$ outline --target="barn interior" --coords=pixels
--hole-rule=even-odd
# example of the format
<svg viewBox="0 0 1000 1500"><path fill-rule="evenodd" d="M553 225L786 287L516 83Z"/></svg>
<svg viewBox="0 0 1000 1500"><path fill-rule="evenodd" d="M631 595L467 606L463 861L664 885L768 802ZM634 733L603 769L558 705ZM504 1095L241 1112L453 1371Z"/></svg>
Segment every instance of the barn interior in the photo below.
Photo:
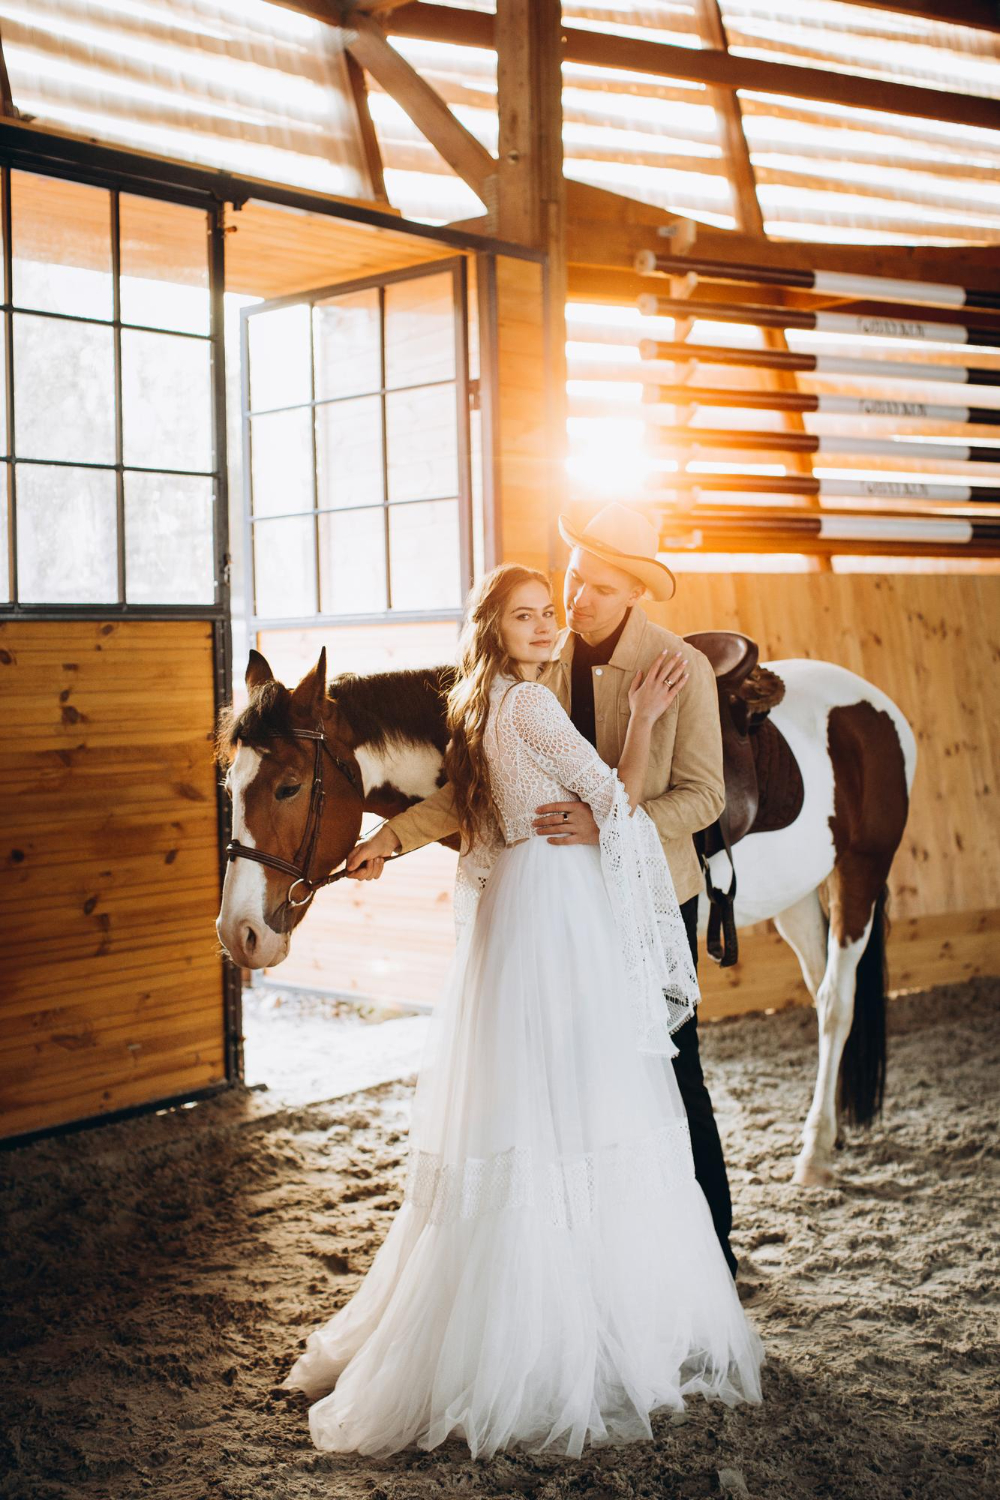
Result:
<svg viewBox="0 0 1000 1500"><path fill-rule="evenodd" d="M4 1500L111 1496L514 1495L973 1496L996 1493L995 1442L982 1425L979 1374L991 1360L992 1086L998 1046L1000 697L1000 21L991 0L606 0L280 0L0 0L0 179L4 276L0 592L5 929L14 937L0 1011L0 1187L8 1203ZM331 675L451 661L468 588L489 567L516 558L562 581L561 512L580 524L609 499L643 508L680 583L674 601L646 612L675 631L739 630L759 644L761 661L834 661L888 693L914 728L919 755L906 832L890 871L890 1077L885 1113L868 1132L847 1133L832 1184L803 1191L790 1174L815 1068L816 1027L797 957L769 920L741 928L737 965L701 964L706 1061L732 1174L745 1297L770 1345L770 1414L698 1412L639 1453L594 1452L571 1466L519 1455L474 1466L452 1445L419 1461L316 1458L297 1402L276 1390L301 1334L352 1294L399 1203L411 1080L452 952L454 853L431 845L371 884L338 884L315 904L281 967L252 975L233 968L215 939L230 812L212 752L218 711L241 696L251 646L290 684L326 649Z"/></svg>

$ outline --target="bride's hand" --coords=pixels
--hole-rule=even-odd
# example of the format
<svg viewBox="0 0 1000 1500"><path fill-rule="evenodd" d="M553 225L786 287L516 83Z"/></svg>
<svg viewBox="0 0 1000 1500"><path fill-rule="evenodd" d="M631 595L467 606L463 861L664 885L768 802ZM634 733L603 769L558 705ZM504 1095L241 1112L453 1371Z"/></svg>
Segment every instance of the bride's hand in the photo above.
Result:
<svg viewBox="0 0 1000 1500"><path fill-rule="evenodd" d="M629 689L629 702L632 715L651 725L657 721L677 696L689 678L686 660L680 652L669 655L665 650L644 675L638 670Z"/></svg>

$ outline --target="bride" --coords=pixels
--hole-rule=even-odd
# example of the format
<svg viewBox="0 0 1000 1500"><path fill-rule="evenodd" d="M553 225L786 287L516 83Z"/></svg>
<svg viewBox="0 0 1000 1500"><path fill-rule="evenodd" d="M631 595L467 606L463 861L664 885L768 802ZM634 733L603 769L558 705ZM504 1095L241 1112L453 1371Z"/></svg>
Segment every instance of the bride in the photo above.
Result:
<svg viewBox="0 0 1000 1500"><path fill-rule="evenodd" d="M447 990L437 1009L414 1100L405 1199L354 1299L311 1335L283 1385L309 1394L312 1440L322 1449L384 1455L412 1444L431 1450L453 1433L464 1437L474 1458L511 1445L579 1457L585 1444L650 1438L650 1413L681 1409L689 1395L759 1402L760 1340L746 1321L692 1165L685 1112L673 1074L671 1033L691 1015L698 989L670 874L655 828L639 805L653 725L685 684L681 662L663 657L631 684L629 733L617 772L607 767L537 676L550 656L557 628L548 581L534 570L505 564L486 576L471 597L448 714L451 739L445 761L465 835L456 890L458 945ZM600 844L555 848L532 828L536 806L571 796L588 802L600 829Z"/></svg>

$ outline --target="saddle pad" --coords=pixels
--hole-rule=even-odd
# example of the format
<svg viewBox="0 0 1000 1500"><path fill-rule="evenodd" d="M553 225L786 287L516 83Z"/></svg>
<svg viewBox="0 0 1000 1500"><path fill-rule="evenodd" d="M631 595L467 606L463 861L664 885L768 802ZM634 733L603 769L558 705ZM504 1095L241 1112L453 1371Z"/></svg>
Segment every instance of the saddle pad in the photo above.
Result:
<svg viewBox="0 0 1000 1500"><path fill-rule="evenodd" d="M751 833L777 831L790 825L799 815L804 801L804 786L801 771L788 742L770 719L765 719L750 730L750 738L757 778L759 798L757 814L750 829Z"/></svg>

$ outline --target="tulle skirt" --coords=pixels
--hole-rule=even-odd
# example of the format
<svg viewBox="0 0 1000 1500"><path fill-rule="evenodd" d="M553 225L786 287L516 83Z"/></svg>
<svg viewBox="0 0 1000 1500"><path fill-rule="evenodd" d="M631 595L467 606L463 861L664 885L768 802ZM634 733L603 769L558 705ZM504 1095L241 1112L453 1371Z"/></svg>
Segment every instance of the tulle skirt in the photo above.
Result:
<svg viewBox="0 0 1000 1500"><path fill-rule="evenodd" d="M363 1283L350 1303L312 1334L284 1384L317 1398L308 1413L317 1448L384 1455L412 1444L430 1450L452 1434L464 1437L474 1457L510 1446L580 1455L584 1445L651 1437L650 1413L678 1409L695 1392L732 1403L760 1400L761 1345L743 1312L693 1171L686 1119L670 1058L638 1051L615 926L596 846L555 847L535 837L504 851L491 872L474 922L459 944L444 998L438 1007L414 1101L405 1199Z"/></svg>

